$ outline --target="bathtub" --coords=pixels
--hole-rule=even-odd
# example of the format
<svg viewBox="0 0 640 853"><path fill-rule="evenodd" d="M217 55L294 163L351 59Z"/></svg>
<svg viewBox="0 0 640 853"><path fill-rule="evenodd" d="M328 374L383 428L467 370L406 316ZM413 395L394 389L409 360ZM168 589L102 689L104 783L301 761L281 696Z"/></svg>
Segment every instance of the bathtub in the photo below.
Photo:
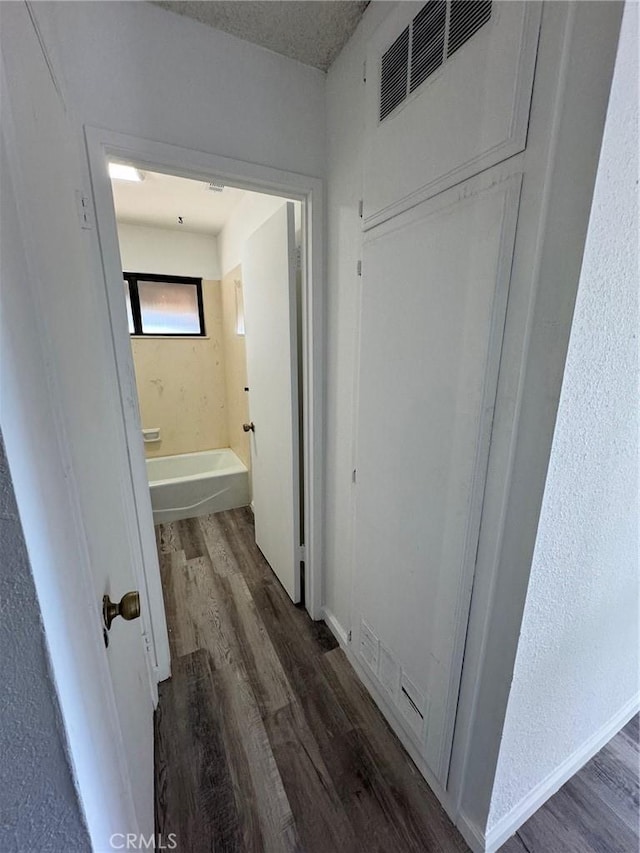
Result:
<svg viewBox="0 0 640 853"><path fill-rule="evenodd" d="M231 449L225 448L215 450L146 459L152 506L154 524L198 516L246 505L250 503L248 470Z"/></svg>

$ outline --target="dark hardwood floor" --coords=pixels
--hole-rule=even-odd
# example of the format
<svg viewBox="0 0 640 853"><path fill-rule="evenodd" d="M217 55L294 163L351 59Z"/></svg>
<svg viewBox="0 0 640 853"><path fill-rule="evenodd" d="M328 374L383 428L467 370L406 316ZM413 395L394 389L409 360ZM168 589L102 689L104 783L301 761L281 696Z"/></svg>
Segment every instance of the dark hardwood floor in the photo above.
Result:
<svg viewBox="0 0 640 853"><path fill-rule="evenodd" d="M391 853L469 850L365 690L324 623L313 623L303 609L294 607L254 543L252 512L241 509L159 526L156 530L172 654L172 678L160 685L160 701L156 716L156 830L164 837L175 832L179 853L214 851L303 851L311 853ZM634 719L502 847L503 853L632 853L638 851L638 718Z"/></svg>
<svg viewBox="0 0 640 853"><path fill-rule="evenodd" d="M294 607L254 543L252 514L246 508L159 526L157 532L172 657L172 678L160 685L160 700L156 718L156 821L158 834L176 833L179 851L317 851L321 853L429 851L465 851L469 849L369 697L324 623L313 623L303 609Z"/></svg>

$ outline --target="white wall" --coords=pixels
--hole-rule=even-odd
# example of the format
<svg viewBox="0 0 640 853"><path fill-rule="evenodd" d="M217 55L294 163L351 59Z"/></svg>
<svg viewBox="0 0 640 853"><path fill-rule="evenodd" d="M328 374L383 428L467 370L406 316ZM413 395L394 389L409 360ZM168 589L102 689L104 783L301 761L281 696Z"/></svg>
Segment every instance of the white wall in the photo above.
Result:
<svg viewBox="0 0 640 853"><path fill-rule="evenodd" d="M394 3L378 2L369 6L357 30L330 69L327 76L327 157L329 165L327 180L328 236L326 405L326 458L331 461L326 470L324 599L326 607L344 631L350 628L353 440L355 409L354 405L358 347L359 292L360 281L356 271L357 260L361 258L362 234L358 206L363 190L364 125L364 95L363 68L368 40L375 29L393 7Z"/></svg>
<svg viewBox="0 0 640 853"><path fill-rule="evenodd" d="M221 277L216 236L206 234L118 222L118 235L122 265L124 271L198 277L209 280L219 280Z"/></svg>
<svg viewBox="0 0 640 853"><path fill-rule="evenodd" d="M324 73L153 5L140 2L37 3L33 10L63 83L66 96L81 122L111 130L318 177L324 173Z"/></svg>
<svg viewBox="0 0 640 853"><path fill-rule="evenodd" d="M492 799L489 830L520 811L527 797L578 756L585 760L601 732L612 735L638 699L639 682L638 473L638 100L638 6L629 2L625 12L562 391L523 622Z"/></svg>
<svg viewBox="0 0 640 853"><path fill-rule="evenodd" d="M284 198L250 192L243 196L235 207L218 237L221 274L226 275L241 263L244 245L248 237L286 202Z"/></svg>

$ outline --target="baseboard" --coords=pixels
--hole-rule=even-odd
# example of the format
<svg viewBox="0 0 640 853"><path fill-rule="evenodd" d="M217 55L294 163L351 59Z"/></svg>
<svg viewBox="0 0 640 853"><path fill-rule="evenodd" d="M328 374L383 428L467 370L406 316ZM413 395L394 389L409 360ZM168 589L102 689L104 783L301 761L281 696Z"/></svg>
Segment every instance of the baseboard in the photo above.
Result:
<svg viewBox="0 0 640 853"><path fill-rule="evenodd" d="M348 634L341 625L335 615L325 606L322 609L324 620L334 636L342 648L346 648L348 644Z"/></svg>
<svg viewBox="0 0 640 853"><path fill-rule="evenodd" d="M394 711L352 652L348 639L348 633L342 626L334 614L325 606L323 612L325 622L340 645L345 651L350 663L409 754L423 776L474 853L495 853L527 820L601 749L640 709L640 695L633 698L610 720L544 780L540 783L486 834L462 812L456 814L446 792L432 775L404 731Z"/></svg>
<svg viewBox="0 0 640 853"><path fill-rule="evenodd" d="M430 770L417 750L395 710L353 652L352 644L348 641L348 633L329 609L325 606L323 610L325 622L345 652L350 664L399 740L452 821L456 824L456 818L452 803L447 793ZM472 843L465 837L475 853L482 853L482 848Z"/></svg>
<svg viewBox="0 0 640 853"><path fill-rule="evenodd" d="M370 674L367 667L363 665L353 650L353 645L349 642L344 648L348 660L359 679L365 687L378 708L431 790L434 794L453 823L457 825L457 817L453 802L445 789L426 763L416 747L413 740L396 708L389 702L383 690L379 689L377 682ZM481 853L480 850L473 853Z"/></svg>
<svg viewBox="0 0 640 853"><path fill-rule="evenodd" d="M472 821L463 813L459 812L455 823L461 835L474 853L485 853L486 847L486 843L484 834L476 824Z"/></svg>
<svg viewBox="0 0 640 853"><path fill-rule="evenodd" d="M484 850L488 853L494 853L555 793L611 740L640 709L640 694L628 702L619 712L540 783L494 826L486 834Z"/></svg>

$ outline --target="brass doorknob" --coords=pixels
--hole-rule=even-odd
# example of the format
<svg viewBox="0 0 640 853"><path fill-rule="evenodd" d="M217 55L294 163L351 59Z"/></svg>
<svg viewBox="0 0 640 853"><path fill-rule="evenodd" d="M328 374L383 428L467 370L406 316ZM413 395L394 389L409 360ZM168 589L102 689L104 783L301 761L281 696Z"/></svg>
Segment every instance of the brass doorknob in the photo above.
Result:
<svg viewBox="0 0 640 853"><path fill-rule="evenodd" d="M253 422L249 423L244 423L243 426L243 430L246 432L252 431L253 432L255 431L255 427Z"/></svg>
<svg viewBox="0 0 640 853"><path fill-rule="evenodd" d="M138 591L131 591L124 594L119 603L115 603L111 601L109 595L103 596L103 618L105 626L109 630L114 619L119 616L128 621L138 618L140 615L140 600Z"/></svg>

